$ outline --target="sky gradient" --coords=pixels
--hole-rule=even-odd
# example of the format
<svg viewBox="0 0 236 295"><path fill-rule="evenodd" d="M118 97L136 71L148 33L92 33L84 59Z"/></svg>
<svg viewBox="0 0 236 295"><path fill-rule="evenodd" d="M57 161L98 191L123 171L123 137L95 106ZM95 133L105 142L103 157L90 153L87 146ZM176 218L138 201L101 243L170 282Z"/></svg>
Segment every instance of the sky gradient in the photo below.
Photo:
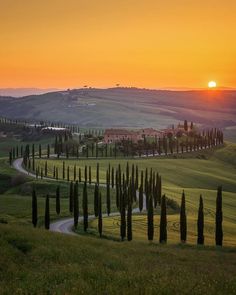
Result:
<svg viewBox="0 0 236 295"><path fill-rule="evenodd" d="M184 87L197 88L206 87L209 80L216 80L219 86L236 87L236 0L200 0L196 1L188 0L167 0L163 1L151 0L117 0L18 0L0 0L0 34L1 38L0 55L0 87L38 87L45 88L49 87L66 88L80 87L86 85L97 87L110 87L118 83L122 86L132 86L152 88Z"/></svg>

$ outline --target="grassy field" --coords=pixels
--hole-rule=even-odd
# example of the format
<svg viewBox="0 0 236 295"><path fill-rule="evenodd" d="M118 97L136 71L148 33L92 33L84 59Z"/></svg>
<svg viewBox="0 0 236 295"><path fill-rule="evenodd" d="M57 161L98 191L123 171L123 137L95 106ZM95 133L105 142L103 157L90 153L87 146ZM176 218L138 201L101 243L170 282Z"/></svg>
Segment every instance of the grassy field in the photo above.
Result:
<svg viewBox="0 0 236 295"><path fill-rule="evenodd" d="M0 222L14 223L29 225L31 225L31 195L33 187L34 187L37 193L38 205L38 215L39 219L38 222L39 226L43 226L45 205L45 196L49 193L50 199L50 210L51 220L53 220L64 217L71 217L69 210L69 189L70 183L63 181L57 181L59 182L44 180L37 180L26 177L19 177L19 174L7 164L7 159L1 158L0 161L0 172L1 170L0 179L1 188L0 195ZM94 192L94 186L88 186L88 210L89 214L93 214ZM60 188L61 196L61 212L59 217L56 213L55 196L56 188L59 184ZM82 199L83 185L79 183L79 213L82 214ZM116 211L115 200L115 191L111 188L111 210ZM106 189L101 186L100 190L102 195L105 199ZM103 212L106 212L106 207L103 205Z"/></svg>
<svg viewBox="0 0 236 295"><path fill-rule="evenodd" d="M163 193L180 204L182 190L184 189L186 194L186 204L189 223L188 234L190 243L196 243L196 226L199 197L201 193L204 200L205 212L205 216L207 224L206 231L206 243L210 244L214 244L214 222L216 191L218 185L223 185L223 204L225 241L226 245L236 246L236 217L235 213L236 207L235 198L236 200L236 179L235 152L236 144L227 144L225 147L204 153L193 153L190 158L186 158L186 154L183 158L167 158L133 159L129 159L130 167L133 163L138 166L139 170L143 170L147 167L159 172L162 176L163 184ZM106 170L109 164L115 168L119 163L125 172L126 160L122 160L110 159L109 161L105 160L65 160L66 166L70 166L72 176L74 163L83 170L86 165L91 166L92 170L92 177L95 182L96 179L96 166L99 162L100 170L100 176L101 182L105 182ZM170 232L175 234L169 236L171 242L178 242L179 238L177 233L179 229L179 215L170 216L169 225ZM118 237L119 226L117 224L117 218L110 218L105 223L105 227L107 224L107 230L106 235L111 236ZM146 232L142 217L137 216L137 228L140 234L135 235L137 239L146 239ZM49 175L52 175L52 168L55 164L62 172L62 160L53 159L48 161ZM37 160L37 165L44 167L44 159ZM90 223L92 228L96 227L96 220ZM159 222L157 217L156 226L158 227Z"/></svg>
<svg viewBox="0 0 236 295"><path fill-rule="evenodd" d="M228 294L236 294L236 250L226 248L217 250L211 247L195 247L179 245L167 245L163 246L145 242L127 242L123 243L81 235L77 237L72 237L55 233L51 233L44 230L27 228L22 226L0 224L0 240L1 254L0 258L1 272L0 294L7 294L118 294Z"/></svg>
<svg viewBox="0 0 236 295"><path fill-rule="evenodd" d="M191 158L145 159L129 160L130 166L133 162L138 165L140 169L151 168L161 173L163 181L163 192L180 203L182 189L185 189L188 225L187 245L179 244L179 215L174 212L168 211L168 245L159 245L159 216L160 208L158 208L155 217L155 231L153 244L147 241L146 228L146 214L133 215L133 242L119 242L119 217L103 218L103 239L97 237L97 220L90 221L88 234L84 234L80 229L77 237L48 232L42 228L33 229L31 223L31 190L34 185L38 193L39 219L39 225L43 225L45 198L46 193L50 194L51 219L56 219L55 206L55 192L57 184L60 184L62 196L61 202L62 212L61 217L70 216L68 208L68 182L62 181L35 180L25 177L22 183L14 184L14 179L18 174L14 169L9 167L6 158L0 158L0 245L1 249L0 262L0 294L124 294L236 294L236 202L236 188L235 145L229 143L224 148L202 154L187 155ZM216 191L217 185L223 185L224 245L222 249L213 247L214 241L214 218ZM196 246L196 225L199 194L203 194L205 210L205 238L206 246L201 247ZM101 180L105 181L105 171L109 165L107 160L82 160L76 161L68 160L65 162L72 167L75 162L82 169L86 165L93 167L93 178L95 178L96 165L99 161ZM93 186L89 190L89 210L92 214L93 194ZM111 165L116 167L119 161L124 169L127 160L114 160L109 160ZM49 169L52 165L62 166L62 160L48 160ZM114 192L112 192L112 204L114 211ZM45 160L41 160L37 163L43 166Z"/></svg>

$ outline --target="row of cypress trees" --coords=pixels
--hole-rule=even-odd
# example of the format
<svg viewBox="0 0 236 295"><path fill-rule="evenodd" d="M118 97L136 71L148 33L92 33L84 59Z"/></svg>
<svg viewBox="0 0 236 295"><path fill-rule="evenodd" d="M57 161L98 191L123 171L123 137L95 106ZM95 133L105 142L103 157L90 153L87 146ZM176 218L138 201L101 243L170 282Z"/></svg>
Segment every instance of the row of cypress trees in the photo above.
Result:
<svg viewBox="0 0 236 295"><path fill-rule="evenodd" d="M118 207L120 214L120 235L122 242L127 237L128 242L133 239L132 230L133 198L132 186L131 185L132 180L130 177L129 185L127 186L124 177L124 186L116 188L119 192L119 198ZM218 187L216 203L215 232L215 244L222 247L223 241L223 232L222 223L223 219L222 206L222 187ZM147 236L149 241L154 240L154 209L155 203L153 199L153 192L150 187L146 189L147 209ZM74 227L77 228L79 216L79 204L78 181L74 182L76 183L70 182L69 199L69 211L74 217ZM164 194L161 198L160 204L161 208L160 219L159 242L162 243L167 243L167 199ZM98 231L100 236L102 236L102 195L98 185L96 182L94 190L94 214L98 219ZM187 224L186 207L185 194L183 190L180 211L180 241L185 244L187 240ZM197 226L197 244L202 245L204 244L204 218L203 199L200 194L199 204ZM84 181L82 199L83 221L83 228L86 233L88 226L88 200L87 183ZM32 222L35 228L38 220L37 199L35 189L32 190ZM50 218L49 195L46 196L45 211L45 228L49 230L50 224ZM56 192L56 213L60 215L60 187L57 185ZM106 198L107 215L110 216L110 193L108 187L110 188L110 184L108 181L106 189L107 193ZM107 172L107 178L109 174L109 169ZM142 210L139 205L140 213ZM141 196L140 191L138 196Z"/></svg>
<svg viewBox="0 0 236 295"><path fill-rule="evenodd" d="M163 154L174 153L180 153L205 149L211 147L223 144L223 132L217 128L205 131L200 134L194 134L194 136L187 136L184 141L173 137L173 135L160 138L155 137L154 143L150 143L144 138L144 142L139 142L138 144L128 140L121 141L119 144L115 143L113 147L106 144L99 147L97 143L86 144L82 149L82 156L87 158L92 157L98 158L98 156L105 157L116 157L119 155L126 157L138 155L141 157L144 154L148 155L153 154L153 155L165 153ZM72 135L65 132L64 136L61 134L55 136L54 149L54 154L58 154L58 159L64 153L67 159L71 156L79 158L80 154L79 145L74 143L68 142L69 139L72 139ZM20 156L27 160L31 155L33 159L35 158L36 148L34 143L30 149L29 143L24 147L23 145L14 147L9 151L9 160L10 165L14 159ZM50 144L48 144L46 148L47 152L46 153L47 158L50 158L51 150ZM39 143L37 157L42 158L42 147Z"/></svg>

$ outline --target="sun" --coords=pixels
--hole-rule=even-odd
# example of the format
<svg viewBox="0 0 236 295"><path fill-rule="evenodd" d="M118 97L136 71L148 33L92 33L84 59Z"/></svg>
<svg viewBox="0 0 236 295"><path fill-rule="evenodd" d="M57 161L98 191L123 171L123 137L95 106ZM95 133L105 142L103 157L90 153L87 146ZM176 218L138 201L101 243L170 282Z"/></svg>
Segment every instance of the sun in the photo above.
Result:
<svg viewBox="0 0 236 295"><path fill-rule="evenodd" d="M216 88L217 85L215 81L209 81L208 83L208 87L211 88Z"/></svg>

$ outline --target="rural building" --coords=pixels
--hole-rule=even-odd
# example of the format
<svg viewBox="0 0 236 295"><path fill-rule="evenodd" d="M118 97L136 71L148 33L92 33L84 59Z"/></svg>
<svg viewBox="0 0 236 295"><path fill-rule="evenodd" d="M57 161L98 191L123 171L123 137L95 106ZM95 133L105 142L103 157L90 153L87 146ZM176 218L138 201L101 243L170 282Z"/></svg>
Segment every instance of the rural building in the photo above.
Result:
<svg viewBox="0 0 236 295"><path fill-rule="evenodd" d="M164 135L163 131L161 131L151 128L144 128L146 129L142 129L138 132L141 134L142 138L147 137L163 137L163 133Z"/></svg>
<svg viewBox="0 0 236 295"><path fill-rule="evenodd" d="M124 140L132 140L133 142L137 142L140 140L142 140L142 135L138 132L140 131L132 131L124 129L106 129L104 135L104 142L107 143L111 143L118 142Z"/></svg>

